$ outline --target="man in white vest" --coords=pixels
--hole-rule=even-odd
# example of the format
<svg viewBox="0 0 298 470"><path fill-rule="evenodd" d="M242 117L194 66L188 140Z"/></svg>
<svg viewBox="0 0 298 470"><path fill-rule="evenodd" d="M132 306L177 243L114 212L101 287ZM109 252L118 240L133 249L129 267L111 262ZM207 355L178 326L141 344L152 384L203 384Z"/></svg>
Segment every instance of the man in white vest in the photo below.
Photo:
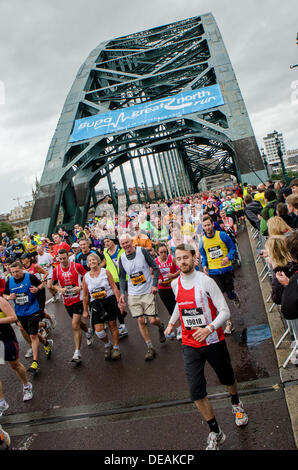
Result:
<svg viewBox="0 0 298 470"><path fill-rule="evenodd" d="M159 276L159 269L155 261L144 247L133 247L133 240L129 234L125 233L120 237L120 243L124 251L119 259L119 271L120 295L119 307L125 307L126 303L125 299L126 283L126 277L127 279L128 305L133 318L137 318L139 329L147 346L147 352L145 356L145 361L150 361L156 356L156 352L151 341L147 325L147 317L151 325L156 325L159 330L160 343L166 342L166 338L164 334L164 326L156 312L155 296L158 291L157 287ZM153 270L153 278L151 270Z"/></svg>

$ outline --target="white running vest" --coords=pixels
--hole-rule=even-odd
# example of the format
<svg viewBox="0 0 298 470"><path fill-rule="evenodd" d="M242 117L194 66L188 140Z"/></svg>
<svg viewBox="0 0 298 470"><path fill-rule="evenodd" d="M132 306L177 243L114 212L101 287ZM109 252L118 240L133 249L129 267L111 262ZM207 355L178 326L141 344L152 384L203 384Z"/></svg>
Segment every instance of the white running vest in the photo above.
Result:
<svg viewBox="0 0 298 470"><path fill-rule="evenodd" d="M151 288L153 284L153 280L150 268L146 261L142 251L141 247L136 247L136 255L133 260L129 260L126 254L122 253L121 258L120 256L122 265L128 276L128 295L139 295L146 294L150 293Z"/></svg>
<svg viewBox="0 0 298 470"><path fill-rule="evenodd" d="M114 293L111 287L106 273L106 269L101 268L100 273L97 277L91 277L89 272L86 273L84 278L87 285L90 296L90 301L99 300L112 296Z"/></svg>

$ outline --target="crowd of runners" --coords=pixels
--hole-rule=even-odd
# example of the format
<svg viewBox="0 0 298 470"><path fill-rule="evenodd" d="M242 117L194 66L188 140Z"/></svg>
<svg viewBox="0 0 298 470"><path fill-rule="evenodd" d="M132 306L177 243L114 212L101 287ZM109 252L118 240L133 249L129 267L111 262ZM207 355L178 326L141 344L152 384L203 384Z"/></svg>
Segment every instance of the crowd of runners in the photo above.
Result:
<svg viewBox="0 0 298 470"><path fill-rule="evenodd" d="M283 291L296 279L292 294L294 298L297 287L297 247L298 179L287 187L284 181L260 183L257 187L245 183L185 197L127 208L127 213L113 216L106 210L97 217L90 218L85 226L76 225L69 232L62 228L52 235L34 233L23 238L10 239L6 233L2 233L0 249L1 268L0 291L0 364L7 362L21 380L24 402L33 399L32 377L40 370L40 356L42 349L49 360L55 349L56 317L46 309L50 302L62 302L71 320L75 352L69 360L78 366L82 361L81 344L84 339L90 347L95 340L102 341L104 360L121 361L119 340L129 334L126 322L127 314L135 319L144 342L144 361L155 360L156 351L150 335L151 324L158 329L160 343L170 340L182 342L184 364L191 397L210 429L206 449L218 449L226 437L219 426L207 395L204 365L207 360L231 395L232 410L237 426L247 425L248 417L238 395L235 377L225 340L234 330L229 305L230 301L240 310L242 298L235 289L235 266L241 266L241 255L237 241L238 232L246 229L247 221L267 239L266 249L262 253L271 263L278 242L287 253L287 265L291 263L291 270L282 269L274 263L281 304ZM169 314L168 325L164 324L157 311L156 300L158 294ZM16 327L27 345L24 358L20 358ZM0 382L0 417L9 408ZM9 445L10 436L0 428L1 441L4 447ZM25 359L30 361L29 367L24 366ZM290 239L290 248L285 244Z"/></svg>

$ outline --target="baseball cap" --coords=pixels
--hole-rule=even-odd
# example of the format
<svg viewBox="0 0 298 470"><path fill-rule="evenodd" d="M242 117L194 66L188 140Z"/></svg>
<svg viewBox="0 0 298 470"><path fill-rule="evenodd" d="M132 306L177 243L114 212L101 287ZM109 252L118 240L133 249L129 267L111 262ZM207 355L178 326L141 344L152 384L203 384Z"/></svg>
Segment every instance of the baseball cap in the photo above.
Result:
<svg viewBox="0 0 298 470"><path fill-rule="evenodd" d="M76 243L73 243L71 247L74 248L78 248L81 246L79 244L75 242Z"/></svg>

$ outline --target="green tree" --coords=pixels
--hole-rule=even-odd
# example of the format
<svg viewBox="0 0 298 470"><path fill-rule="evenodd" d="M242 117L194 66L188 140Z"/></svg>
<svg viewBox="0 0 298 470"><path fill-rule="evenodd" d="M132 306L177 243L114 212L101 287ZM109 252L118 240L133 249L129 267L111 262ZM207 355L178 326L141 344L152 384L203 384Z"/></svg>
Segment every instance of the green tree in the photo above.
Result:
<svg viewBox="0 0 298 470"><path fill-rule="evenodd" d="M0 222L0 238L2 242L2 233L5 232L10 239L13 239L15 235L15 233L13 227L8 223L4 222Z"/></svg>

